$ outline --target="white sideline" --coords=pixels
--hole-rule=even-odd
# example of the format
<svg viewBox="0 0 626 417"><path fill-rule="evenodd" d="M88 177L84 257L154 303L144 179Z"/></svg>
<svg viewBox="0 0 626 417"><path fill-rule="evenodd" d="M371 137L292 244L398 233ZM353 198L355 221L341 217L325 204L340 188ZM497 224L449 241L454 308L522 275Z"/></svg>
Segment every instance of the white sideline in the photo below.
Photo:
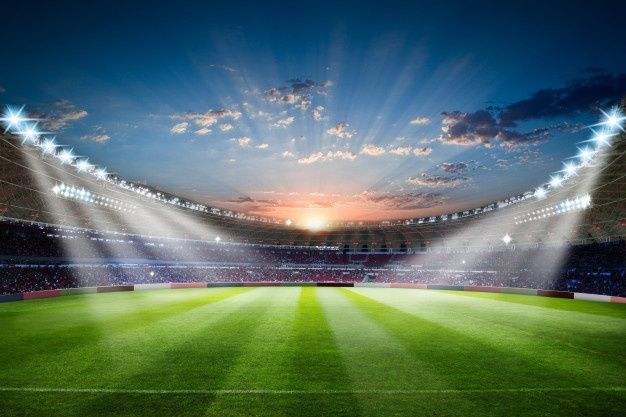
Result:
<svg viewBox="0 0 626 417"><path fill-rule="evenodd" d="M326 395L349 394L372 394L387 395L410 394L470 394L493 393L574 392L626 392L626 387L577 387L513 388L459 389L426 389L404 390L283 390L249 389L217 389L213 390L193 389L176 389L172 390L152 389L127 389L105 388L63 388L41 387L0 387L0 392L28 392L51 393L126 394L168 395L243 395L247 394L252 395L258 394L269 395Z"/></svg>

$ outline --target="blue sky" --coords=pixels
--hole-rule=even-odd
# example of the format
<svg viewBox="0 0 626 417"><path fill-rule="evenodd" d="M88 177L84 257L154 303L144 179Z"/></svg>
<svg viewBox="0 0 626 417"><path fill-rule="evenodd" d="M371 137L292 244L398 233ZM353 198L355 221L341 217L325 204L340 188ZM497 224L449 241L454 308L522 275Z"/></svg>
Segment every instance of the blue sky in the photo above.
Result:
<svg viewBox="0 0 626 417"><path fill-rule="evenodd" d="M123 176L211 204L296 219L314 216L325 219L375 219L419 216L468 208L534 187L561 168L563 158L576 154L576 144L590 135L584 126L597 120L600 107L614 105L626 92L626 56L622 26L626 13L618 2L570 2L509 4L505 2L402 2L230 3L177 2L165 5L111 3L104 5L59 2L52 5L8 1L3 9L4 66L0 69L1 103L27 105L30 111L46 117L45 128L56 133L58 142L71 145L75 152Z"/></svg>

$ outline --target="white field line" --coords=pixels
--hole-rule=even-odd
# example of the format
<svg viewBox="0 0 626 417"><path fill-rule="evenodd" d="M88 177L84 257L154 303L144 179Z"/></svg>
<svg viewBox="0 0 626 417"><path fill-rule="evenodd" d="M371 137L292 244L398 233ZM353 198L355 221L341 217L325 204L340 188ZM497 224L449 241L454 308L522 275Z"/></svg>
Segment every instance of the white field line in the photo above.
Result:
<svg viewBox="0 0 626 417"><path fill-rule="evenodd" d="M106 388L64 388L42 387L0 387L0 392L60 393L83 394L127 394L150 395L330 395L353 394L393 395L406 394L471 394L494 393L539 393L562 392L626 392L626 387L615 386L617 387L543 387L510 388L462 389L415 389L381 390L377 389L367 390L280 390L258 389L217 389L213 390L197 389L128 389Z"/></svg>

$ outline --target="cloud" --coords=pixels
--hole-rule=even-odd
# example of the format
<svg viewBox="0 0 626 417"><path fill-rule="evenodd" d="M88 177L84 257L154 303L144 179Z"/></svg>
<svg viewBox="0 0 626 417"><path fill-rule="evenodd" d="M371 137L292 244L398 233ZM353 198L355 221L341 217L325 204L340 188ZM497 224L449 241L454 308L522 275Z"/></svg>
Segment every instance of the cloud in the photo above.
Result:
<svg viewBox="0 0 626 417"><path fill-rule="evenodd" d="M464 162L445 162L441 164L440 163L439 168L443 171L449 173L457 173L467 171L469 167L468 168L468 163Z"/></svg>
<svg viewBox="0 0 626 417"><path fill-rule="evenodd" d="M290 116L285 118L277 120L276 122L271 125L275 127L280 127L285 128L289 126L294 123L295 118L292 116Z"/></svg>
<svg viewBox="0 0 626 417"><path fill-rule="evenodd" d="M300 101L299 105L296 106L302 111L306 111L310 106L311 105L311 101L306 99L301 101Z"/></svg>
<svg viewBox="0 0 626 417"><path fill-rule="evenodd" d="M265 143L263 143L256 146L257 149L261 149L264 150L269 148L269 144Z"/></svg>
<svg viewBox="0 0 626 417"><path fill-rule="evenodd" d="M330 135L345 139L351 139L356 132L349 130L349 124L345 123L340 123L326 130L326 133Z"/></svg>
<svg viewBox="0 0 626 417"><path fill-rule="evenodd" d="M419 116L414 119L410 121L410 124L415 125L426 125L430 123L430 119L426 117L419 117Z"/></svg>
<svg viewBox="0 0 626 417"><path fill-rule="evenodd" d="M292 152L287 150L283 152L282 152L281 156L285 158L291 158L295 157L295 154Z"/></svg>
<svg viewBox="0 0 626 417"><path fill-rule="evenodd" d="M226 132L231 130L235 127L233 125L228 123L223 123L225 124L221 124L219 127L222 132Z"/></svg>
<svg viewBox="0 0 626 417"><path fill-rule="evenodd" d="M241 147L245 147L249 146L250 142L251 142L251 138L246 136L242 136L244 137L235 138L231 138L230 141L234 141L235 142Z"/></svg>
<svg viewBox="0 0 626 417"><path fill-rule="evenodd" d="M626 73L618 74L609 73L603 70L599 70L590 76L571 80L566 83L565 87L539 90L526 99L509 104L500 111L499 118L502 126L514 126L519 122L530 120L553 118L561 116L568 116L591 111L599 108L617 105L622 98L626 89Z"/></svg>
<svg viewBox="0 0 626 417"><path fill-rule="evenodd" d="M432 152L432 148L428 147L417 147L413 149L413 154L416 156L427 156L431 154Z"/></svg>
<svg viewBox="0 0 626 417"><path fill-rule="evenodd" d="M333 152L329 151L326 155L326 159L329 160L337 159L348 160L354 160L356 159L356 155L349 151L337 151Z"/></svg>
<svg viewBox="0 0 626 417"><path fill-rule="evenodd" d="M385 153L385 149L382 147L371 144L367 144L363 146L363 148L360 153L363 154L371 156L379 156Z"/></svg>
<svg viewBox="0 0 626 417"><path fill-rule="evenodd" d="M305 110L310 106L314 95L325 95L332 85L332 81L326 81L321 83L310 80L291 79L287 81L285 85L278 87L272 88L264 92L263 96L266 101L270 103L274 103L283 105L287 104Z"/></svg>
<svg viewBox="0 0 626 417"><path fill-rule="evenodd" d="M504 159L497 159L496 161L496 165L500 167L504 168L509 166L509 164L508 160Z"/></svg>
<svg viewBox="0 0 626 417"><path fill-rule="evenodd" d="M433 188L440 188L455 187L469 181L469 177L458 176L452 177L448 177L433 175L429 175L423 172L420 176L416 177L409 177L406 181L406 183L415 186Z"/></svg>
<svg viewBox="0 0 626 417"><path fill-rule="evenodd" d="M540 163L543 156L543 155L540 151L532 150L527 150L518 155L518 159L519 163L526 165L530 163Z"/></svg>
<svg viewBox="0 0 626 417"><path fill-rule="evenodd" d="M301 158L296 161L300 164L311 164L324 159L324 154L321 152L315 152L317 153L313 153L307 157Z"/></svg>
<svg viewBox="0 0 626 417"><path fill-rule="evenodd" d="M335 204L331 201L299 201L268 199L258 199L247 196L242 196L224 201L222 202L231 205L244 206L238 209L238 211L242 209L249 212L269 212L276 208L332 208ZM273 192L267 193L264 194L274 194Z"/></svg>
<svg viewBox="0 0 626 417"><path fill-rule="evenodd" d="M477 160L471 160L467 161L449 162L444 162L436 166L436 168L446 173L451 174L459 174L464 173L470 171L483 170L487 170L487 167ZM491 157L495 159L494 155Z"/></svg>
<svg viewBox="0 0 626 417"><path fill-rule="evenodd" d="M53 105L48 112L37 116L43 120L42 125L46 130L57 131L64 129L69 123L80 120L88 116L88 112L86 110L77 108L74 104L66 100L59 100L51 104Z"/></svg>
<svg viewBox="0 0 626 417"><path fill-rule="evenodd" d="M621 99L626 87L626 74L612 74L603 71L584 78L580 78L567 82L564 88L543 89L531 94L529 98L512 103L503 107L490 107L469 113L457 111L443 112L442 135L438 138L442 143L465 146L483 146L489 148L497 145L508 149L521 148L540 144L548 140L551 130L571 129L571 125L563 124L521 132L515 129L519 123L533 120L550 119L561 117L572 117L593 111L598 108L614 105Z"/></svg>
<svg viewBox="0 0 626 417"><path fill-rule="evenodd" d="M203 127L193 132L197 135L207 135L211 133L212 131L212 130L206 127Z"/></svg>
<svg viewBox="0 0 626 417"><path fill-rule="evenodd" d="M236 110L228 109L222 109L218 110L209 110L205 113L189 112L185 113L182 117L186 120L194 122L197 126L210 128L212 126L220 120L224 118L230 118L234 120L238 120L241 116L241 112ZM176 117L181 117L179 116L173 116Z"/></svg>
<svg viewBox="0 0 626 417"><path fill-rule="evenodd" d="M174 134L181 134L186 133L187 129L188 129L189 123L187 122L182 122L173 126L170 130L171 133Z"/></svg>
<svg viewBox="0 0 626 417"><path fill-rule="evenodd" d="M487 110L481 110L473 113L464 113L457 111L441 113L443 117L442 128L444 134L440 136L440 141L447 144L462 145L466 146L471 145L478 145L491 146L490 142L499 132L495 118Z"/></svg>
<svg viewBox="0 0 626 417"><path fill-rule="evenodd" d="M326 118L323 113L324 113L325 109L323 106L318 106L313 110L312 114L312 118L316 121L320 121L326 119Z"/></svg>
<svg viewBox="0 0 626 417"><path fill-rule="evenodd" d="M109 135L105 134L94 134L90 135L85 135L80 138L81 140L86 141L90 141L103 144L104 143L108 142L111 138Z"/></svg>
<svg viewBox="0 0 626 417"><path fill-rule="evenodd" d="M390 148L389 153L396 155L405 156L410 154L412 150L412 146L398 146L400 147Z"/></svg>
<svg viewBox="0 0 626 417"><path fill-rule="evenodd" d="M446 198L439 193L427 192L409 192L397 194L389 193L378 193L371 191L365 191L356 197L370 204L376 204L380 206L384 209L393 210L411 210L422 209L440 206L445 202Z"/></svg>
<svg viewBox="0 0 626 417"><path fill-rule="evenodd" d="M325 162L332 161L337 159L344 160L349 160L351 161L356 159L356 155L349 151L329 151L325 154L320 152L313 153L307 157L301 158L296 161L300 164L312 164L318 162Z"/></svg>
<svg viewBox="0 0 626 417"><path fill-rule="evenodd" d="M253 203L256 201L255 200L248 196L241 196L243 197L238 197L233 199L227 200L225 201L229 203L244 204L249 203Z"/></svg>
<svg viewBox="0 0 626 417"><path fill-rule="evenodd" d="M457 111L441 113L443 117L442 128L443 134L438 138L442 143L465 146L482 146L490 148L498 144L503 147L508 148L514 148L525 147L542 143L548 138L549 130L544 128L523 133L508 129L500 125L492 113L486 110L479 110L472 113L465 113Z"/></svg>

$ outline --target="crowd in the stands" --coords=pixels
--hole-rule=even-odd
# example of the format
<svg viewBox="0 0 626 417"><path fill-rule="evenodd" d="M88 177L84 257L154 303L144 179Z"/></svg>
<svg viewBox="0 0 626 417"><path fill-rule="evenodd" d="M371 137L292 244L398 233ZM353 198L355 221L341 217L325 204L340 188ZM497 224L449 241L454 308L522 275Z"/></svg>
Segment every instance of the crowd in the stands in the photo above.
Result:
<svg viewBox="0 0 626 417"><path fill-rule="evenodd" d="M73 229L61 229L18 223L0 222L0 295L48 289L147 283L184 282L393 282L537 288L626 296L626 249L623 241L562 248L539 248L475 252L407 253L349 253L336 249L218 244L213 242L160 239L126 235L109 235Z"/></svg>

